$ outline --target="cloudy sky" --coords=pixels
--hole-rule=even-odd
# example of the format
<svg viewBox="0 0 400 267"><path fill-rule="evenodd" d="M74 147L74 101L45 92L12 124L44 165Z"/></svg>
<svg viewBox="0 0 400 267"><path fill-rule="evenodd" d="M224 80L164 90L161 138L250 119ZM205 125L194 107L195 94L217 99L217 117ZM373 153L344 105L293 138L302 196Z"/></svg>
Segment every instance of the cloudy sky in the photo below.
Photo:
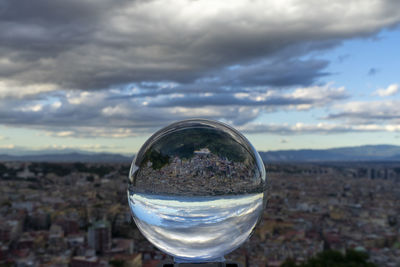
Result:
<svg viewBox="0 0 400 267"><path fill-rule="evenodd" d="M144 1L140 0L2 0L0 4L0 149L10 151L22 149L61 149L66 148L134 154L153 132L177 120L201 117L225 122L242 131L259 150L319 148L369 144L400 144L400 26L400 0L279 0L274 1L240 0L225 1L205 0Z"/></svg>

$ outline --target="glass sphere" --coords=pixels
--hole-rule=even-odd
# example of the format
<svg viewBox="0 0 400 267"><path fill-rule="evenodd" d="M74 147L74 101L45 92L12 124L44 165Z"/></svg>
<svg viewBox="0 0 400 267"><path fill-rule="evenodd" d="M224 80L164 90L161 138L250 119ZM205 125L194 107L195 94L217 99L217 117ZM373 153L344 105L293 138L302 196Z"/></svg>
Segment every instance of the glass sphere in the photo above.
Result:
<svg viewBox="0 0 400 267"><path fill-rule="evenodd" d="M161 250L173 256L176 262L199 262L222 261L224 255L239 247L249 237L260 218L265 205L267 184L264 165L259 155L246 138L233 128L220 122L198 119L174 123L162 129L149 138L137 154L132 164L129 177L128 200L137 227L149 241Z"/></svg>

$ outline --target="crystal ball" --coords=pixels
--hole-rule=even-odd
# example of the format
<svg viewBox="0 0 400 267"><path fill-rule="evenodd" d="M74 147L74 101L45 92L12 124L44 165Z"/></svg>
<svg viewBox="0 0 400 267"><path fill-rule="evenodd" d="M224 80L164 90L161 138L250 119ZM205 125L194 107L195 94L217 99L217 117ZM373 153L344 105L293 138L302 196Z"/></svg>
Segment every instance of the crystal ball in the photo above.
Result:
<svg viewBox="0 0 400 267"><path fill-rule="evenodd" d="M175 262L200 262L223 261L225 255L238 247L249 238L261 216L266 203L267 180L264 165L258 153L244 136L228 125L214 121L198 119L196 120L187 120L171 124L152 135L141 148L134 159L130 169L128 191L128 201L136 226L148 240L162 251L174 257Z"/></svg>

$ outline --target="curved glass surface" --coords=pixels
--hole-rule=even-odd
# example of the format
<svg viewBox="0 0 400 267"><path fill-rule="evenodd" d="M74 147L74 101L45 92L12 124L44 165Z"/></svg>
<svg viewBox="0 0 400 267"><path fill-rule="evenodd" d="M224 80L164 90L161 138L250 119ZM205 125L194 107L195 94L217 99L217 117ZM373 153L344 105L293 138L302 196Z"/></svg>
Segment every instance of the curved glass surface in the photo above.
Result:
<svg viewBox="0 0 400 267"><path fill-rule="evenodd" d="M146 238L161 250L175 257L175 262L202 262L223 260L223 256L238 247L249 237L260 217L265 204L267 184L264 166L259 155L245 137L229 126L216 121L202 120L187 120L172 124L155 133L142 147L133 161L129 176L128 199L135 223Z"/></svg>

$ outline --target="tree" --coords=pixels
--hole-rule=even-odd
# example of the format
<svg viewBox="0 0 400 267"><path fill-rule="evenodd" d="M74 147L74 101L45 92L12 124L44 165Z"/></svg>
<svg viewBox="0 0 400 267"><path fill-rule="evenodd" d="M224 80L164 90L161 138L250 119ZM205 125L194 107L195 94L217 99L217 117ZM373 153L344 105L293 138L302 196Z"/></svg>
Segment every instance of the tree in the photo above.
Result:
<svg viewBox="0 0 400 267"><path fill-rule="evenodd" d="M285 267L297 267L295 266L304 267L375 267L376 265L368 261L368 254L363 252L359 252L354 250L347 250L344 256L341 252L332 250L327 250L317 254L317 255L311 258L307 262L297 265L293 259L288 259L280 266Z"/></svg>
<svg viewBox="0 0 400 267"><path fill-rule="evenodd" d="M125 263L125 261L117 259L113 259L109 261L109 264L114 267L123 267Z"/></svg>

